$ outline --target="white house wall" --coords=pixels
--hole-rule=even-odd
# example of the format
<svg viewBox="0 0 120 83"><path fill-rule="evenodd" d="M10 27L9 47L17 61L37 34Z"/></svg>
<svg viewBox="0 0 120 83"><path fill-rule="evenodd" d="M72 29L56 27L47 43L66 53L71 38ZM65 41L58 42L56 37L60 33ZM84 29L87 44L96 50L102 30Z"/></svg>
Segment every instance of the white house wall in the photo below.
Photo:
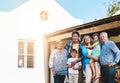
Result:
<svg viewBox="0 0 120 83"><path fill-rule="evenodd" d="M15 32L15 27L12 27L12 24L10 23L11 21L9 14L1 13L0 14L0 76L1 80L0 81L1 83L5 83L14 82L15 78L16 80L15 74L17 67L17 61L16 63L17 57L17 46L16 46L17 44L15 36L16 35Z"/></svg>
<svg viewBox="0 0 120 83"><path fill-rule="evenodd" d="M55 2L55 0L31 0L27 2L20 7L16 8L14 11L13 10L11 14L13 14L15 18L15 15L17 20L19 20L15 22L20 22L20 24L26 27L30 26L29 27L29 31L32 30L30 31L34 31L36 30L37 32L42 29L42 33L49 33L54 31L59 30L73 26L75 26L83 23L84 22L80 19L76 19L74 18L69 14L59 5ZM44 10L48 11L48 20L46 21L41 21L40 16L40 12L42 11ZM43 26L45 28L40 28ZM36 29L35 29L36 27L40 27ZM20 29L23 27L18 28ZM30 23L31 25L31 26L29 25Z"/></svg>
<svg viewBox="0 0 120 83"><path fill-rule="evenodd" d="M44 68L44 60L43 35L49 33L60 30L66 28L81 24L83 23L81 19L76 19L74 18L69 14L60 6L54 1L56 0L29 0L28 2L10 12L6 13L8 12L4 13L0 12L0 51L0 63L1 67L0 76L1 78L0 83L45 83ZM30 39L35 40L35 68L29 69L26 68L20 69L19 70L17 62L18 60L18 39ZM40 12L43 10L49 11L48 12L49 15L48 20L44 21L43 22L40 18Z"/></svg>

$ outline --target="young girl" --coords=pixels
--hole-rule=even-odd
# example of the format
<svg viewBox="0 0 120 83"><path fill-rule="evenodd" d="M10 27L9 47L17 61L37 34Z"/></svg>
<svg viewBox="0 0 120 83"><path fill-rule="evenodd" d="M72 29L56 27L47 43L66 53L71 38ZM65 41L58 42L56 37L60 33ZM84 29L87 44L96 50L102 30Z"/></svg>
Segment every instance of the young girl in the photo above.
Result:
<svg viewBox="0 0 120 83"><path fill-rule="evenodd" d="M100 76L98 70L99 72L98 68L99 70L98 66L99 68L98 64L98 60L100 55L100 45L99 38L97 33L93 34L92 38L93 36L93 44L90 46L88 47L87 45L87 48L93 48L91 55L87 55L90 56L94 57L94 59L90 59L90 65L93 75L92 74L92 79L95 80L99 78Z"/></svg>

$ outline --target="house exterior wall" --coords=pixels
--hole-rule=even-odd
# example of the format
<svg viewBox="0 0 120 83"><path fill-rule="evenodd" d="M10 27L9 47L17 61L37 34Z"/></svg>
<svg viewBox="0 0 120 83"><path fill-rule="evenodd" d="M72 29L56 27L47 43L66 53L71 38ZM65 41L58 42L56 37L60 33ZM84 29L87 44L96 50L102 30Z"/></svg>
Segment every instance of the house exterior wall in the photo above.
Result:
<svg viewBox="0 0 120 83"><path fill-rule="evenodd" d="M29 1L17 8L10 12L2 13L0 11L0 51L0 57L1 55L0 62L1 67L0 75L1 79L0 82L3 83L47 83L49 82L48 77L45 76L45 72L48 72L48 66L44 66L47 64L48 58L44 58L45 52L43 51L47 50L44 48L44 34L50 33L56 31L64 29L64 28L80 24L82 23L82 20L77 20L70 15L61 7L53 0L42 0L42 2L41 4L41 0L29 0ZM35 42L35 51L34 68L18 68L18 40L20 39L25 40L23 39L34 40ZM45 10L47 11L49 15L48 20L44 21L41 20L40 16L40 12L42 11ZM47 55L46 57L48 57L48 52ZM46 64L43 63L45 62Z"/></svg>

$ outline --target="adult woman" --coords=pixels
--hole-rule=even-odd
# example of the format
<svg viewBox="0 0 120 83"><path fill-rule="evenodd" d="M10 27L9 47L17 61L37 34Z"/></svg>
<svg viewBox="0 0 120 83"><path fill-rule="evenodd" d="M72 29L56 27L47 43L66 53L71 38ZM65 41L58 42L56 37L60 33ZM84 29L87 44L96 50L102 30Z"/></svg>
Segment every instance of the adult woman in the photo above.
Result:
<svg viewBox="0 0 120 83"><path fill-rule="evenodd" d="M97 59L93 56L90 56L92 51L92 50L87 48L87 46L91 46L92 44L92 40L90 36L89 35L85 35L83 38L83 42L82 40L83 44L82 48L83 60L83 67L85 74L85 83L91 83L92 79L91 81L92 77L92 73L90 65L90 59L99 60ZM93 83L99 83L98 80L93 80ZM98 70L98 72L99 72L99 71Z"/></svg>
<svg viewBox="0 0 120 83"><path fill-rule="evenodd" d="M65 77L67 74L67 51L63 48L63 44L62 41L57 41L57 44L56 49L53 50L50 56L49 62L49 66L51 70L54 77L54 83L64 83Z"/></svg>

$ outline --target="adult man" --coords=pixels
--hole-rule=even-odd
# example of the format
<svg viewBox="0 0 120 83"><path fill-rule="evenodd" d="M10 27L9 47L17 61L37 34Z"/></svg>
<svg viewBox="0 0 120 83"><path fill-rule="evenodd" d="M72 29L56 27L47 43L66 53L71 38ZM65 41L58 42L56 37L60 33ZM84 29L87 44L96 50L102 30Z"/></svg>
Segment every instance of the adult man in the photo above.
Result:
<svg viewBox="0 0 120 83"><path fill-rule="evenodd" d="M72 34L72 40L71 40L68 42L67 43L65 46L65 50L66 48L68 53L68 58L72 57L70 55L70 53L72 49L76 49L78 53L76 57L80 58L75 62L72 62L71 65L72 68L74 66L76 62L78 62L82 59L81 56L82 56L81 53L81 42L79 38L80 38L80 36L79 32L75 31L73 31ZM83 73L82 75L82 70L79 70L79 83L82 83L82 79Z"/></svg>
<svg viewBox="0 0 120 83"><path fill-rule="evenodd" d="M110 41L108 38L108 34L105 32L101 32L100 35L101 44L101 48L100 61L101 69L102 83L114 83L115 71L115 65L119 62L120 58L120 51L113 41Z"/></svg>

